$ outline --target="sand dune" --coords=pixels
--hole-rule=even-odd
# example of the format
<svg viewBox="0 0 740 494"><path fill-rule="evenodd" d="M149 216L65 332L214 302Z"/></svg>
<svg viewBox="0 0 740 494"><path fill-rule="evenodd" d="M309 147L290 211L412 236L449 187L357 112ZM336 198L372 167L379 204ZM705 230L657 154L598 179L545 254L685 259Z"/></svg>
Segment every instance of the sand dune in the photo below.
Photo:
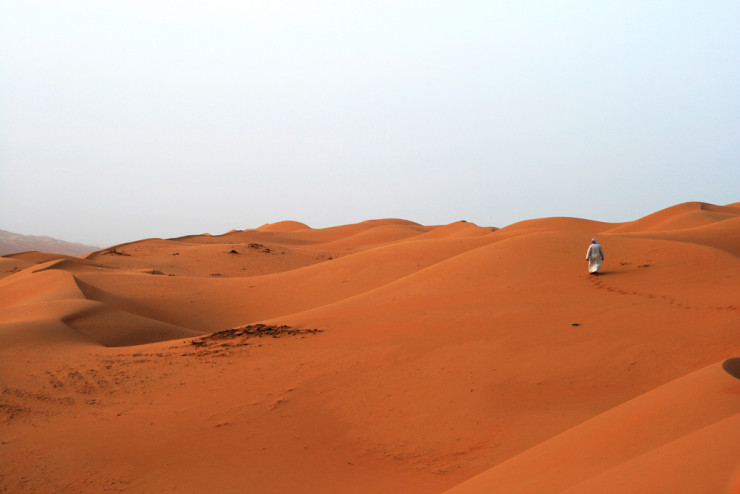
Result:
<svg viewBox="0 0 740 494"><path fill-rule="evenodd" d="M480 227L477 225L464 221L460 221L450 224L429 228L427 232L417 237L417 240L426 239L450 237L469 237L481 235L486 235L497 230L497 228L491 227Z"/></svg>
<svg viewBox="0 0 740 494"><path fill-rule="evenodd" d="M37 264L60 259L77 259L76 257L63 254L34 251L28 251L12 254L4 255L3 259L12 259L21 260Z"/></svg>
<svg viewBox="0 0 740 494"><path fill-rule="evenodd" d="M0 257L0 280L6 277L16 273L28 267L36 265L33 262L21 259L15 259L7 257Z"/></svg>
<svg viewBox="0 0 740 494"><path fill-rule="evenodd" d="M634 238L650 238L700 244L710 246L727 252L735 256L740 256L740 215L715 222L709 222L700 226L687 228L678 230L662 231L649 231L634 233L622 233L622 235Z"/></svg>
<svg viewBox="0 0 740 494"><path fill-rule="evenodd" d="M311 228L309 226L299 222L293 221L283 221L275 223L263 225L257 229L260 231L271 232L292 232Z"/></svg>
<svg viewBox="0 0 740 494"><path fill-rule="evenodd" d="M732 205L720 206L698 202L690 202L670 207L637 220L616 227L610 231L618 232L668 231L699 227L726 220L740 217L740 207Z"/></svg>
<svg viewBox="0 0 740 494"><path fill-rule="evenodd" d="M2 426L0 488L13 492L191 492L320 493L627 492L729 492L740 471L740 381L733 375L740 352L738 290L740 283L740 207L687 202L621 225L577 218L536 218L499 229L461 222L431 227L393 218L318 229L291 220L218 235L194 235L173 239L148 239L114 246L77 258L36 252L0 258L0 419ZM584 254L592 236L598 236L607 253L601 276L587 275ZM209 333L248 327L238 332Z"/></svg>
<svg viewBox="0 0 740 494"><path fill-rule="evenodd" d="M488 471L448 491L448 494L504 492L508 493L555 492L722 492L731 480L730 475L740 459L740 444L737 440L740 421L740 395L730 391L737 390L737 381L722 370L720 363L716 363L661 386L595 417L500 464ZM709 456L700 445L708 446L713 453Z"/></svg>

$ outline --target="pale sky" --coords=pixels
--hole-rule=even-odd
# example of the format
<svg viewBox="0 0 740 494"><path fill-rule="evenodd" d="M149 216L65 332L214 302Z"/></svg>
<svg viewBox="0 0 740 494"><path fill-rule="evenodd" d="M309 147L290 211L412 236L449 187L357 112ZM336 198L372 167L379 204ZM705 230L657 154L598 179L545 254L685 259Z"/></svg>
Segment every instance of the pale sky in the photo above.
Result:
<svg viewBox="0 0 740 494"><path fill-rule="evenodd" d="M207 232L217 234L283 220L296 220L318 228L392 216L434 226L464 219L485 226L504 226L520 220L552 216L572 216L607 221L629 221L680 202L701 201L724 204L740 201L740 1L666 1L403 1L311 1L0 0L0 229L103 246L150 237L168 237Z"/></svg>

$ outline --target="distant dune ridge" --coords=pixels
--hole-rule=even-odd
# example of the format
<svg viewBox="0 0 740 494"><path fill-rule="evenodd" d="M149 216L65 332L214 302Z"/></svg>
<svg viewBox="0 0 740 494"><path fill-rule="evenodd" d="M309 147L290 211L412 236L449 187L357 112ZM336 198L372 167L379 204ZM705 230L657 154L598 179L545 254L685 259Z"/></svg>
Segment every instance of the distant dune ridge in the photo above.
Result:
<svg viewBox="0 0 740 494"><path fill-rule="evenodd" d="M63 241L46 236L40 236L24 235L0 230L0 256L27 251L33 251L52 252L77 256L83 255L99 248L82 244Z"/></svg>
<svg viewBox="0 0 740 494"><path fill-rule="evenodd" d="M527 220L500 229L461 222L431 227L400 219L383 219L319 229L291 220L218 235L202 234L170 239L145 239L73 255L29 249L0 258L0 492L73 492L434 493L740 493L740 203L723 206L691 201L624 223L558 217ZM584 256L591 238L597 235L607 254L600 276L588 275Z"/></svg>

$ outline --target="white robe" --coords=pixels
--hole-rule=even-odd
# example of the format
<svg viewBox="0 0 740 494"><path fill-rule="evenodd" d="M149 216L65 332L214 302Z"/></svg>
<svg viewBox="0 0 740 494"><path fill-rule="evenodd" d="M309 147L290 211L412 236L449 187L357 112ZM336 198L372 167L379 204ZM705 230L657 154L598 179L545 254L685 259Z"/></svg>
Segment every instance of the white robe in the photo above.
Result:
<svg viewBox="0 0 740 494"><path fill-rule="evenodd" d="M603 248L597 243L592 243L589 247L587 251L586 258L589 262L588 267L589 273L598 273L601 266L601 262L604 258Z"/></svg>

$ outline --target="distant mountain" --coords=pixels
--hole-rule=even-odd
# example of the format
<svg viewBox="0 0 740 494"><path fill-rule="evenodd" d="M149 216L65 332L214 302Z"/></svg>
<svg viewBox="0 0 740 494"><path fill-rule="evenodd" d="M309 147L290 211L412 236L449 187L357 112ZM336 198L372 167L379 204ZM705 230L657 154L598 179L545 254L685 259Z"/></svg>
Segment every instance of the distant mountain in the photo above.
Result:
<svg viewBox="0 0 740 494"><path fill-rule="evenodd" d="M40 236L24 235L0 230L0 256L27 251L38 251L76 256L80 256L99 249L99 247L97 247L63 241L46 236Z"/></svg>

